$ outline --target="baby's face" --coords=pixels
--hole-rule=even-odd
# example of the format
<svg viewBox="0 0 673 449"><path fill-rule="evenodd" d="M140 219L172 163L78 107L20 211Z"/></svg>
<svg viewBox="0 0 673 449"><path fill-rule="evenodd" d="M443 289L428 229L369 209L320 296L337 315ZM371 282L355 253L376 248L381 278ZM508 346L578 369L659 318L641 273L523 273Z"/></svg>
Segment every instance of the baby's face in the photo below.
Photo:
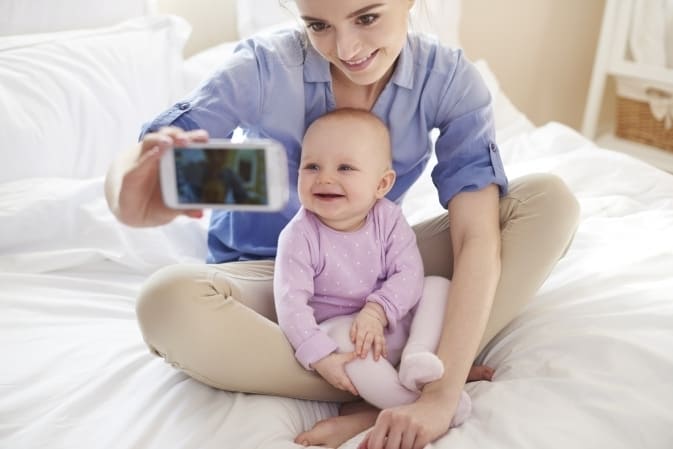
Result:
<svg viewBox="0 0 673 449"><path fill-rule="evenodd" d="M375 202L386 194L395 176L391 174L387 136L382 129L360 119L333 117L311 126L304 139L299 173L298 190L300 200L303 206L317 215L325 225L341 231L351 231L361 227L369 211Z"/></svg>

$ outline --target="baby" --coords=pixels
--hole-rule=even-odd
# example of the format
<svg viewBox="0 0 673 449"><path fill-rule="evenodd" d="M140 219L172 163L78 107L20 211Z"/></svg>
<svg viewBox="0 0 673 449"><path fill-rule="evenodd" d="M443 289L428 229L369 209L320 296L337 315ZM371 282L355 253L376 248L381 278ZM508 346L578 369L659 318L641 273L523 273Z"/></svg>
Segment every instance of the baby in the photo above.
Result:
<svg viewBox="0 0 673 449"><path fill-rule="evenodd" d="M406 221L399 206L385 198L395 180L388 129L377 117L365 110L339 109L318 119L310 125L304 137L299 173L298 192L302 207L280 234L275 268L274 293L279 325L295 350L296 359L307 369L315 370L333 386L360 396L378 408L387 408L416 401L425 383L440 379L445 368L435 353L441 332L449 287L448 279L434 276L424 278L423 265L413 231ZM460 425L470 413L471 403L469 396L463 392L451 426Z"/></svg>

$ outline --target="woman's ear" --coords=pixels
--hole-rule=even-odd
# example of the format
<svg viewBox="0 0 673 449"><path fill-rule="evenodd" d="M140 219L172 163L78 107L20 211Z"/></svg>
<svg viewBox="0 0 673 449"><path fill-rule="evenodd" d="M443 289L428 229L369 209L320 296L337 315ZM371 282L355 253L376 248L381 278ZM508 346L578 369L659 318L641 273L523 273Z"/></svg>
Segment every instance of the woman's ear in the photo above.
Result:
<svg viewBox="0 0 673 449"><path fill-rule="evenodd" d="M391 169L387 169L381 177L378 184L376 192L376 198L379 199L383 198L391 189L394 184L396 177L396 173Z"/></svg>

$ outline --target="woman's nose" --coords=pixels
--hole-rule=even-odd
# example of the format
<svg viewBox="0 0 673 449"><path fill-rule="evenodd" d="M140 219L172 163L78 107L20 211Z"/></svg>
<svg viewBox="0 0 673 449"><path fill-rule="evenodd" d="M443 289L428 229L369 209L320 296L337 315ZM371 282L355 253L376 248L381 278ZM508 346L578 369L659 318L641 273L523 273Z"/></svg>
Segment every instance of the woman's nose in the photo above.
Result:
<svg viewBox="0 0 673 449"><path fill-rule="evenodd" d="M338 33L336 39L337 55L341 60L348 61L358 57L361 50L361 44L357 34L349 29Z"/></svg>

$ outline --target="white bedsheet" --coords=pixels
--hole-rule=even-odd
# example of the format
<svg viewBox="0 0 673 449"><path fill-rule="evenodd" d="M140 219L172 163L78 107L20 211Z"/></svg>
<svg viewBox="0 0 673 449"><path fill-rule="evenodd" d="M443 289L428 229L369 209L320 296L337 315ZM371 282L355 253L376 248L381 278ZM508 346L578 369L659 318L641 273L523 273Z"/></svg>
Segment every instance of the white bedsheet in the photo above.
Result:
<svg viewBox="0 0 673 449"><path fill-rule="evenodd" d="M118 225L107 210L102 195L102 179L82 180L26 180L0 185L0 447L9 449L40 448L96 449L175 448L293 448L292 438L300 431L337 411L334 404L225 392L211 389L186 376L147 352L134 319L134 299L145 275L164 264L200 260L204 253L204 221L181 220L163 228L138 230ZM510 178L534 171L548 171L563 176L582 204L582 222L571 247L527 309L486 347L481 360L497 369L494 381L467 384L475 407L470 420L432 445L439 449L477 448L560 449L673 449L673 177L622 154L597 148L569 128L553 123L536 129L526 126L500 134L503 157ZM436 196L427 183L418 185L404 209L414 222L438 211ZM355 449L361 435L343 445Z"/></svg>

